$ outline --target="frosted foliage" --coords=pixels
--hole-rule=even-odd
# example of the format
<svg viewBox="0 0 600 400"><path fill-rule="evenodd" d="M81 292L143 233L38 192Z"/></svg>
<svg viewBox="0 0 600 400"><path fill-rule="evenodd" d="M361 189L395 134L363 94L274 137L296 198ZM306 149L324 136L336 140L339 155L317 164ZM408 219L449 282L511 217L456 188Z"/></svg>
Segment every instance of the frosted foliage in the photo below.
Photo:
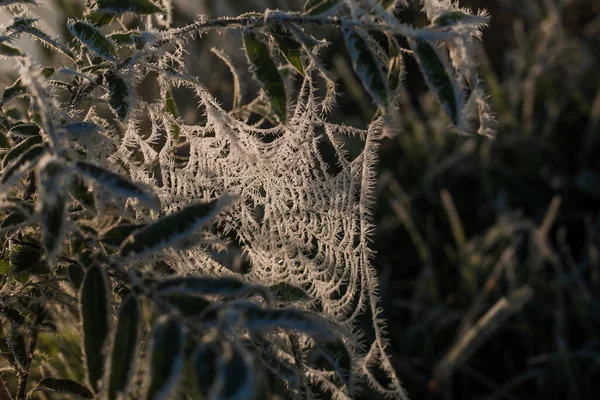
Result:
<svg viewBox="0 0 600 400"><path fill-rule="evenodd" d="M189 144L189 159L185 165L178 164L172 156L172 140L168 134L161 149L157 149L156 142L173 122L157 105L144 105L154 123L151 135L144 141L135 124L131 123L122 147L112 156L126 163L134 173L133 179L155 185L165 211L169 212L181 205L196 200L210 200L225 194L233 196L234 200L216 219L216 225L222 233L234 233L252 266L245 278L256 283L272 285L284 282L306 289L309 294L322 303L322 314L351 332L358 317L366 308L377 317L377 281L369 261L371 253L367 243L372 226L370 220L371 191L374 183L375 154L382 128L380 121L373 121L368 131L327 123L320 115L321 104L316 100L310 77L305 80L293 114L286 124L270 129L260 129L230 116L202 86L188 76L162 76L164 85L183 85L193 88L207 120L204 126L181 126L181 138ZM197 272L211 275L236 274L215 262L205 245L201 247L164 251L171 265L182 274ZM363 374L370 363L382 366L392 379L389 394L395 397L403 394L384 351L385 343L380 322L375 316L376 340L356 364ZM153 176L149 168L140 168L133 164L125 143L136 143L143 152L145 165L160 164L160 177ZM342 145L341 135L361 137L365 148L359 156L351 161ZM325 137L334 146L337 156L336 174L332 175L327 161L319 153L319 144ZM350 347L359 348L358 335L354 333ZM266 135L277 137L268 143L264 139Z"/></svg>

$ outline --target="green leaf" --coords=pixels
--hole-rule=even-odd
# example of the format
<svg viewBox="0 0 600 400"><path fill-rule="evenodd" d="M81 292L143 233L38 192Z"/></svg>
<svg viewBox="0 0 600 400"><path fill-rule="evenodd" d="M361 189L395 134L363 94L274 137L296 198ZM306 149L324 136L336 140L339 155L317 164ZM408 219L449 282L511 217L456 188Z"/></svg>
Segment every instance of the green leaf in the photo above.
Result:
<svg viewBox="0 0 600 400"><path fill-rule="evenodd" d="M289 308L285 309L266 309L254 304L239 305L240 310L243 312L246 323L247 329L260 331L264 329L269 329L275 327L286 329L293 329L307 333L315 337L328 340L335 337L332 327L327 321L313 314L301 310Z"/></svg>
<svg viewBox="0 0 600 400"><path fill-rule="evenodd" d="M41 216L42 234L42 243L48 263L52 265L62 245L64 235L66 218L65 212L66 204L63 192L63 164L52 156L48 156L41 163L38 174L40 185L40 195L38 200L39 212Z"/></svg>
<svg viewBox="0 0 600 400"><path fill-rule="evenodd" d="M583 169L575 178L575 185L578 190L582 192L586 195L593 198L600 200L600 173L594 171L590 169Z"/></svg>
<svg viewBox="0 0 600 400"><path fill-rule="evenodd" d="M317 15L325 13L332 10L334 6L335 6L341 3L341 0L307 0L304 7L304 12L309 15Z"/></svg>
<svg viewBox="0 0 600 400"><path fill-rule="evenodd" d="M351 26L344 24L342 30L347 48L351 57L354 69L366 90L371 96L378 106L385 109L388 104L388 95L387 78L380 60L371 50L366 39L362 36L367 33L360 33Z"/></svg>
<svg viewBox="0 0 600 400"><path fill-rule="evenodd" d="M198 386L205 397L213 399L251 399L255 397L254 390L255 377L254 368L248 355L240 348L228 342L223 342L221 350L212 346L199 346L194 353L193 358L194 369L196 374Z"/></svg>
<svg viewBox="0 0 600 400"><path fill-rule="evenodd" d="M62 127L66 133L73 135L87 135L93 133L100 132L105 129L101 126L92 122L78 121L80 122L76 122L67 124Z"/></svg>
<svg viewBox="0 0 600 400"><path fill-rule="evenodd" d="M280 283L273 285L268 288L271 293L274 293L277 299L287 302L302 301L310 300L310 296L303 290L290 284L284 282L280 282Z"/></svg>
<svg viewBox="0 0 600 400"><path fill-rule="evenodd" d="M217 199L206 203L198 203L189 205L182 210L159 219L153 223L131 234L121 245L121 256L127 256L136 255L144 253L150 253L172 245L179 240L187 236L211 221L219 209Z"/></svg>
<svg viewBox="0 0 600 400"><path fill-rule="evenodd" d="M456 10L445 12L439 15L434 19L433 24L438 27L449 26L466 19L470 19L474 17L467 13Z"/></svg>
<svg viewBox="0 0 600 400"><path fill-rule="evenodd" d="M13 20L13 24L6 28L5 32L10 32L15 34L26 33L41 41L46 45L52 47L73 60L76 58L72 51L65 45L52 38L34 25L37 21L37 19L18 17Z"/></svg>
<svg viewBox="0 0 600 400"><path fill-rule="evenodd" d="M0 0L0 7L10 6L20 4L36 4L36 1L34 0Z"/></svg>
<svg viewBox="0 0 600 400"><path fill-rule="evenodd" d="M83 21L68 20L67 27L72 34L81 42L94 53L104 59L111 61L116 61L116 48L113 42L105 37L101 31L93 25Z"/></svg>
<svg viewBox="0 0 600 400"><path fill-rule="evenodd" d="M148 390L146 396L147 400L151 400L170 399L173 392L180 378L184 362L183 350L184 348L185 336L182 324L177 319L170 318L160 320L154 328L150 345L150 370Z"/></svg>
<svg viewBox="0 0 600 400"><path fill-rule="evenodd" d="M400 48L398 44L392 35L388 35L388 44L389 60L387 78L388 85L391 91L395 92L400 89L402 80L404 75L404 64Z"/></svg>
<svg viewBox="0 0 600 400"><path fill-rule="evenodd" d="M19 97L27 95L27 89L21 82L21 78L19 78L15 83L4 90L2 98L2 103L5 103L10 100Z"/></svg>
<svg viewBox="0 0 600 400"><path fill-rule="evenodd" d="M2 132L0 132L0 148L2 148L7 149L12 147L12 142L9 137Z"/></svg>
<svg viewBox="0 0 600 400"><path fill-rule="evenodd" d="M24 240L20 240L16 238L12 238L9 242L9 265L11 269L11 273L16 274L28 271L42 263L42 250L39 245Z"/></svg>
<svg viewBox="0 0 600 400"><path fill-rule="evenodd" d="M129 295L123 301L119 310L117 326L110 362L110 366L106 369L109 373L108 396L108 400L115 400L118 398L126 398L130 388L132 379L135 374L140 335L141 319L141 310L140 305L137 299L134 295Z"/></svg>
<svg viewBox="0 0 600 400"><path fill-rule="evenodd" d="M219 356L219 352L214 345L210 344L208 345L200 345L195 351L193 355L193 365L197 383L197 387L205 398L209 398L209 392L211 388L217 380Z"/></svg>
<svg viewBox="0 0 600 400"><path fill-rule="evenodd" d="M224 342L217 345L211 345L199 346L193 354L193 364L198 386L205 398L226 399L250 399L255 397L255 377L254 368L248 354L241 348L229 342Z"/></svg>
<svg viewBox="0 0 600 400"><path fill-rule="evenodd" d="M30 395L38 391L47 391L64 394L71 396L78 396L79 398L92 399L94 398L92 391L86 386L76 381L68 379L63 379L47 377L40 380L34 389L29 393L28 398L34 398Z"/></svg>
<svg viewBox="0 0 600 400"><path fill-rule="evenodd" d="M377 0L377 1L381 6L382 8L386 10L392 6L395 2L395 0Z"/></svg>
<svg viewBox="0 0 600 400"><path fill-rule="evenodd" d="M22 325L24 324L26 319L25 318L19 311L13 308L9 307L5 307L0 305L0 314L7 318L9 321L17 325ZM9 351L11 350L7 347L5 348ZM2 351L4 354L4 347Z"/></svg>
<svg viewBox="0 0 600 400"><path fill-rule="evenodd" d="M22 55L21 51L17 48L4 43L0 43L0 55L5 56L20 56Z"/></svg>
<svg viewBox="0 0 600 400"><path fill-rule="evenodd" d="M179 115L178 108L172 93L172 91L169 87L166 92L165 107L166 112L170 114L174 119L178 119ZM171 133L174 140L178 140L180 135L180 127L176 124L171 125Z"/></svg>
<svg viewBox="0 0 600 400"><path fill-rule="evenodd" d="M0 180L0 186L9 187L25 173L34 167L43 155L46 149L44 145L36 145L26 150L10 164L4 168L3 176Z"/></svg>
<svg viewBox="0 0 600 400"><path fill-rule="evenodd" d="M98 0L97 4L100 11L119 14L129 12L141 15L153 14L162 12L164 11L149 0Z"/></svg>
<svg viewBox="0 0 600 400"><path fill-rule="evenodd" d="M125 239L135 231L143 228L146 224L142 224L122 223L124 224L119 224L109 228L109 229L102 233L100 239L104 245L115 247L119 247Z"/></svg>
<svg viewBox="0 0 600 400"><path fill-rule="evenodd" d="M155 194L151 193L139 185L125 178L118 174L106 169L87 162L79 161L75 163L75 169L82 175L94 180L110 189L113 193L123 197L134 197L139 199L154 208L158 208L161 204Z"/></svg>
<svg viewBox="0 0 600 400"><path fill-rule="evenodd" d="M24 337L22 334L13 330L9 335L7 339L7 343L11 351L13 357L20 369L24 371L28 369L29 359L26 345Z"/></svg>
<svg viewBox="0 0 600 400"><path fill-rule="evenodd" d="M198 295L183 293L175 293L159 294L160 299L179 311L183 317L188 317L199 316L204 310L212 304L212 303Z"/></svg>
<svg viewBox="0 0 600 400"><path fill-rule="evenodd" d="M95 198L93 192L82 178L72 174L70 182L69 192L74 199L85 208L94 210L95 205Z"/></svg>
<svg viewBox="0 0 600 400"><path fill-rule="evenodd" d="M13 205L3 206L2 209L7 213L2 219L0 223L0 228L5 229L9 229L14 228L26 223L30 220L33 211L33 207L29 203L25 202L17 202Z"/></svg>
<svg viewBox="0 0 600 400"><path fill-rule="evenodd" d="M250 30L246 30L243 34L244 48L253 73L260 83L271 103L272 108L281 121L285 121L287 113L287 97L284 83L276 65L271 57L269 50L269 46L257 38L257 36Z"/></svg>
<svg viewBox="0 0 600 400"><path fill-rule="evenodd" d="M344 384L349 385L352 379L352 357L348 349L341 339L334 339L336 340L322 341L315 341L315 347L307 359L307 364L316 368L335 371L337 375L341 378Z"/></svg>
<svg viewBox="0 0 600 400"><path fill-rule="evenodd" d="M108 335L110 331L110 323L111 319L109 302L110 300L110 295L107 278L104 269L97 264L93 264L88 269L81 287L80 296L80 320L82 321L83 333L83 347L87 369L88 381L92 388L97 392L99 388L99 382L102 378L105 364L105 353Z"/></svg>
<svg viewBox="0 0 600 400"><path fill-rule="evenodd" d="M121 122L125 119L129 113L131 106L131 89L122 78L114 74L110 74L106 76L109 92L109 104Z"/></svg>
<svg viewBox="0 0 600 400"><path fill-rule="evenodd" d="M85 276L85 272L84 268L77 264L69 264L67 268L67 276L70 282L71 282L75 289L79 290L83 281Z"/></svg>
<svg viewBox="0 0 600 400"><path fill-rule="evenodd" d="M39 137L39 141L33 144L41 143L40 129L38 125L33 123L27 123L23 124L19 124L11 128L8 132L9 136L30 137L34 136Z"/></svg>
<svg viewBox="0 0 600 400"><path fill-rule="evenodd" d="M304 68L302 62L302 53L303 49L300 43L294 39L294 35L288 32L278 25L271 27L270 32L277 46L286 59L303 77L305 74Z"/></svg>
<svg viewBox="0 0 600 400"><path fill-rule="evenodd" d="M429 87L436 96L438 101L455 126L459 126L460 108L458 96L458 91L453 80L448 72L450 67L445 64L436 49L429 43L420 39L408 41L415 56L425 80Z"/></svg>
<svg viewBox="0 0 600 400"><path fill-rule="evenodd" d="M36 136L31 136L22 141L11 149L5 156L3 160L3 167L6 168L9 164L35 145L42 143L42 137L38 135L34 135Z"/></svg>
<svg viewBox="0 0 600 400"><path fill-rule="evenodd" d="M178 277L164 280L158 283L155 287L156 292L160 294L177 293L184 293L200 295L224 295L231 296L258 290L259 286L247 284L235 278L229 277L210 277L189 276L185 277Z"/></svg>

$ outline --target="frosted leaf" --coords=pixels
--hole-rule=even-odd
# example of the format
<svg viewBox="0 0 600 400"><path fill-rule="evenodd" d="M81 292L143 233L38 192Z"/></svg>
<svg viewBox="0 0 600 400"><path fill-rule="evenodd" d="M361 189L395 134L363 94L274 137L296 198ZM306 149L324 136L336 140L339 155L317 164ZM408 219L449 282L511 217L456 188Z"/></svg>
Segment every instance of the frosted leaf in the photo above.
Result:
<svg viewBox="0 0 600 400"><path fill-rule="evenodd" d="M97 55L109 61L116 61L116 48L113 42L105 37L101 31L93 25L83 21L78 21L70 20L67 25L68 28L74 36L90 50Z"/></svg>

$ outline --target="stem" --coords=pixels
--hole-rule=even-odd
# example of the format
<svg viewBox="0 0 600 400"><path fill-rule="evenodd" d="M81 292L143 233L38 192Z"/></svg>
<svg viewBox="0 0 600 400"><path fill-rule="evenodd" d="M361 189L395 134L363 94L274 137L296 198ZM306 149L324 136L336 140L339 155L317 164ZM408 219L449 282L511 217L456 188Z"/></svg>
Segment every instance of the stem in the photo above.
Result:
<svg viewBox="0 0 600 400"><path fill-rule="evenodd" d="M26 389L30 373L30 367L33 359L33 355L36 349L39 332L36 328L42 323L45 318L45 313L43 309L38 312L34 323L34 327L30 341L28 351L28 358L27 363L23 371L19 374L19 378L17 391L16 400L26 400Z"/></svg>
<svg viewBox="0 0 600 400"><path fill-rule="evenodd" d="M417 36L418 31L407 25L399 22L395 23L372 23L340 17L307 16L300 14L286 14L278 12L271 12L262 17L245 17L221 18L208 21L199 21L182 28L172 30L164 33L169 37L158 40L153 46L158 48L170 43L175 39L179 39L203 30L223 28L228 29L242 29L250 27L261 27L288 24L331 26L340 28L344 25L358 27L369 30L384 30L391 33L407 36ZM78 106L83 99L104 81L104 77L113 74L129 65L132 60L132 55L116 65L110 70L97 78L94 82L87 82L78 90L74 91L69 103L69 109L73 109ZM420 29L419 32L424 32L428 29Z"/></svg>

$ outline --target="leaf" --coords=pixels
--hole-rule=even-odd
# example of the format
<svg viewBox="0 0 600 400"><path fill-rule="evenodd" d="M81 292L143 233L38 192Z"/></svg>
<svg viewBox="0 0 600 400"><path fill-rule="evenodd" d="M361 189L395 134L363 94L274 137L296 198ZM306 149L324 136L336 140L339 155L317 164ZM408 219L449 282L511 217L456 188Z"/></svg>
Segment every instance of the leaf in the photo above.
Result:
<svg viewBox="0 0 600 400"><path fill-rule="evenodd" d="M38 391L47 391L65 394L71 396L77 396L81 398L90 399L94 398L92 391L86 386L76 381L68 379L63 379L47 377L40 380L34 389L29 393L28 398L34 398L30 395Z"/></svg>
<svg viewBox="0 0 600 400"><path fill-rule="evenodd" d="M387 78L388 85L391 91L395 92L400 89L402 80L404 73L404 65L402 55L398 44L392 35L388 35L388 44L389 60Z"/></svg>
<svg viewBox="0 0 600 400"><path fill-rule="evenodd" d="M67 276L69 280L73 285L75 289L79 290L84 279L85 275L85 270L80 265L76 264L69 264L67 268Z"/></svg>
<svg viewBox="0 0 600 400"><path fill-rule="evenodd" d="M103 33L97 28L95 26L84 21L69 20L67 23L67 27L72 34L81 42L94 53L104 59L111 61L116 61L116 48L113 42L105 37Z"/></svg>
<svg viewBox="0 0 600 400"><path fill-rule="evenodd" d="M28 356L27 349L24 337L21 333L12 330L8 337L7 342L13 356L13 357L20 369L24 371L28 369L29 361L30 361Z"/></svg>
<svg viewBox="0 0 600 400"><path fill-rule="evenodd" d="M26 139L22 141L11 149L5 156L3 160L3 167L6 168L11 162L11 161L15 160L24 153L31 148L36 145L42 143L42 139L41 136L31 136Z"/></svg>
<svg viewBox="0 0 600 400"><path fill-rule="evenodd" d="M171 245L192 233L196 230L210 222L219 210L217 199L206 203L198 203L187 206L182 210L161 218L130 235L122 244L120 255L125 256L138 255L144 253L150 253Z"/></svg>
<svg viewBox="0 0 600 400"><path fill-rule="evenodd" d="M317 368L335 371L337 375L341 378L344 384L349 385L352 379L352 357L350 354L348 349L341 339L334 339L336 340L324 341L319 341L315 342L315 348L307 360L307 364Z"/></svg>
<svg viewBox="0 0 600 400"><path fill-rule="evenodd" d="M395 2L395 0L377 0L377 1L381 6L384 10L386 10L392 6Z"/></svg>
<svg viewBox="0 0 600 400"><path fill-rule="evenodd" d="M90 163L82 161L75 162L75 169L81 174L89 178L94 180L110 189L114 193L124 197L134 197L139 199L154 208L158 208L161 204L155 194L151 193L141 186L125 178L118 174L106 169Z"/></svg>
<svg viewBox="0 0 600 400"><path fill-rule="evenodd" d="M48 263L52 265L61 247L64 235L66 218L65 212L66 204L63 191L63 181L62 177L64 172L62 163L52 156L48 156L40 162L39 174L40 195L38 201L38 211L41 216L42 234L42 243Z"/></svg>
<svg viewBox="0 0 600 400"><path fill-rule="evenodd" d="M134 295L129 295L123 301L119 310L117 325L109 368L106 369L109 374L108 395L108 400L115 400L118 398L126 398L131 385L132 378L135 374L140 335L141 319L141 310L140 305L137 299Z"/></svg>
<svg viewBox="0 0 600 400"><path fill-rule="evenodd" d="M8 132L9 136L29 137L35 136L39 137L39 141L32 144L42 143L41 142L40 129L38 125L33 123L26 123L24 124L19 124L11 128Z"/></svg>
<svg viewBox="0 0 600 400"><path fill-rule="evenodd" d="M227 277L208 277L188 276L186 277L178 277L164 280L158 283L155 287L156 292L160 294L183 293L201 295L224 295L231 296L258 290L259 286L247 284L235 278Z"/></svg>
<svg viewBox="0 0 600 400"><path fill-rule="evenodd" d="M79 121L81 122L76 122L64 125L62 128L64 129L66 133L73 135L87 135L89 134L103 131L104 129L103 127L97 124L91 122L87 122Z"/></svg>
<svg viewBox="0 0 600 400"><path fill-rule="evenodd" d="M214 345L208 344L210 345L200 345L195 351L193 357L193 365L198 387L204 397L208 397L210 389L216 383L218 371L217 372L219 357L219 353Z"/></svg>
<svg viewBox="0 0 600 400"><path fill-rule="evenodd" d="M286 59L303 77L305 74L304 68L302 62L302 53L303 49L300 43L296 41L293 35L283 29L281 26L278 25L271 27L270 32L279 49Z"/></svg>
<svg viewBox="0 0 600 400"><path fill-rule="evenodd" d="M196 374L198 386L206 397L212 399L250 399L254 398L254 385L255 379L254 368L248 355L240 348L228 342L223 342L221 350L211 346L199 346L194 353L193 358L194 369Z"/></svg>
<svg viewBox="0 0 600 400"><path fill-rule="evenodd" d="M590 169L583 169L575 178L575 187L584 194L588 196L596 199L600 199L600 174Z"/></svg>
<svg viewBox="0 0 600 400"><path fill-rule="evenodd" d="M178 320L171 318L166 318L160 320L154 328L150 345L150 369L149 384L146 396L147 400L152 400L169 399L179 381L183 367L184 362L183 351L185 339L184 329Z"/></svg>
<svg viewBox="0 0 600 400"><path fill-rule="evenodd" d="M425 80L429 87L436 96L438 101L446 113L451 119L455 126L459 126L460 111L459 100L457 95L458 91L453 80L448 72L449 67L447 67L435 48L427 42L418 38L417 40L409 40L410 46L415 56Z"/></svg>
<svg viewBox="0 0 600 400"><path fill-rule="evenodd" d="M44 145L37 145L28 149L10 164L4 168L4 172L2 177L0 180L0 187L2 186L6 187L11 185L25 173L34 167L43 155L46 149Z"/></svg>
<svg viewBox="0 0 600 400"><path fill-rule="evenodd" d="M97 392L99 388L99 382L102 378L105 364L105 352L111 321L109 301L110 295L107 278L104 269L97 264L93 264L88 269L81 287L80 296L80 318L82 322L83 332L83 347L87 370L88 381L93 389Z"/></svg>
<svg viewBox="0 0 600 400"><path fill-rule="evenodd" d="M4 43L0 43L0 55L5 56L20 56L22 55L21 51L17 48Z"/></svg>
<svg viewBox="0 0 600 400"><path fill-rule="evenodd" d="M172 90L170 88L166 90L165 108L166 112L170 114L174 119L179 119L179 114L178 110L177 105L173 96ZM171 125L171 133L174 140L178 140L180 133L180 127L176 124Z"/></svg>
<svg viewBox="0 0 600 400"><path fill-rule="evenodd" d="M162 12L164 11L149 0L97 0L98 9L104 12L116 13L119 14L129 12L141 15L153 14Z"/></svg>
<svg viewBox="0 0 600 400"><path fill-rule="evenodd" d="M116 114L120 121L125 120L131 108L131 89L122 78L114 74L110 74L106 76L107 84L108 82L109 96L109 103L111 107Z"/></svg>
<svg viewBox="0 0 600 400"><path fill-rule="evenodd" d="M22 83L20 77L12 85L8 87L4 90L2 99L2 103L5 103L10 100L19 97L27 95L27 89Z"/></svg>
<svg viewBox="0 0 600 400"><path fill-rule="evenodd" d="M323 14L333 9L333 7L341 3L341 0L307 0L304 7L304 12L309 15L316 15Z"/></svg>
<svg viewBox="0 0 600 400"><path fill-rule="evenodd" d="M359 31L344 23L342 30L347 48L351 57L354 69L366 90L371 96L379 107L386 109L388 103L388 94L387 79L380 61L378 57L372 52L366 40Z"/></svg>
<svg viewBox="0 0 600 400"><path fill-rule="evenodd" d="M0 223L0 228L4 229L8 229L16 227L26 223L30 220L33 210L33 208L30 203L26 202L19 201L10 205L2 206L2 209L7 213Z"/></svg>
<svg viewBox="0 0 600 400"><path fill-rule="evenodd" d="M235 304L236 309L243 313L247 328L251 330L260 331L276 327L286 329L293 329L307 333L322 340L327 340L335 338L332 328L327 321L307 312L301 310L289 308L283 309L265 309L255 304L248 303L244 304Z"/></svg>
<svg viewBox="0 0 600 400"><path fill-rule="evenodd" d="M9 242L9 265L11 269L11 273L16 274L25 272L35 267L42 262L42 250L38 245L34 245L25 241L12 238Z"/></svg>
<svg viewBox="0 0 600 400"><path fill-rule="evenodd" d="M209 307L212 303L197 295L184 293L172 292L174 293L160 294L159 292L160 299L179 311L183 317L188 317L199 316L205 309Z"/></svg>
<svg viewBox="0 0 600 400"><path fill-rule="evenodd" d="M8 136L7 136L2 132L0 132L0 148L2 148L7 149L12 147L12 142Z"/></svg>
<svg viewBox="0 0 600 400"><path fill-rule="evenodd" d="M0 7L10 6L18 4L36 4L36 1L34 0L0 0Z"/></svg>
<svg viewBox="0 0 600 400"><path fill-rule="evenodd" d="M113 226L103 233L100 238L103 244L114 247L118 247L122 244L125 239L135 231L143 228L146 224L138 224L124 223Z"/></svg>
<svg viewBox="0 0 600 400"><path fill-rule="evenodd" d="M285 282L280 282L280 283L273 285L268 288L270 292L275 294L275 295L279 300L287 302L302 301L309 300L310 296L303 290L299 288Z"/></svg>
<svg viewBox="0 0 600 400"><path fill-rule="evenodd" d="M9 321L17 325L23 325L25 322L25 317L17 310L13 308L7 307L0 305L0 314L7 318Z"/></svg>
<svg viewBox="0 0 600 400"><path fill-rule="evenodd" d="M45 45L52 47L68 57L75 60L76 58L72 51L68 47L52 38L34 25L37 21L37 19L18 17L13 20L13 24L6 28L5 32L10 32L15 34L22 33L26 33L41 41Z"/></svg>
<svg viewBox="0 0 600 400"><path fill-rule="evenodd" d="M260 83L271 103L273 110L281 121L285 121L287 112L287 97L284 83L276 65L271 57L268 45L258 39L252 31L246 30L243 34L244 48L253 73Z"/></svg>
<svg viewBox="0 0 600 400"><path fill-rule="evenodd" d="M471 19L474 17L467 13L457 10L449 11L440 14L434 19L433 24L439 27L447 26L452 25L463 20L467 19Z"/></svg>

